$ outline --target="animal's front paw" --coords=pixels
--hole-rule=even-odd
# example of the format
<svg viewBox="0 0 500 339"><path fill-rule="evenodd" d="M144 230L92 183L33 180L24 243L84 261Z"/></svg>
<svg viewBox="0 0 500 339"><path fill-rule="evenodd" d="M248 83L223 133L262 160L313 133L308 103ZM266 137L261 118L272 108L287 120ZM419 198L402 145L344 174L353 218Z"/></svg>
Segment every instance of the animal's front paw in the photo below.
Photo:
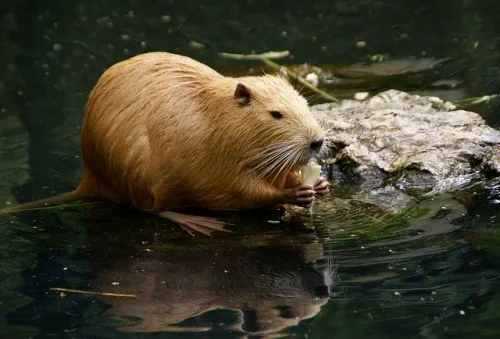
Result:
<svg viewBox="0 0 500 339"><path fill-rule="evenodd" d="M315 196L321 198L325 197L329 192L330 183L324 178L322 178L322 177L318 179L313 189L315 192Z"/></svg>
<svg viewBox="0 0 500 339"><path fill-rule="evenodd" d="M316 193L312 187L307 185L301 185L291 189L285 190L286 194L286 201L284 202L294 205L305 207L310 207L312 203L315 199L315 193Z"/></svg>

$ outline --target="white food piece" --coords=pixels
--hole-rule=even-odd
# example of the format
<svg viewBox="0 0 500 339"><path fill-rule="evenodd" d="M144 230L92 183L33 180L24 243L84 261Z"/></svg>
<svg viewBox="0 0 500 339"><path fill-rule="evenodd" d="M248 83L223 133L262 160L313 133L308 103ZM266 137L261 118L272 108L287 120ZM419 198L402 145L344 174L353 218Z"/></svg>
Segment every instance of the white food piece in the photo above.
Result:
<svg viewBox="0 0 500 339"><path fill-rule="evenodd" d="M301 170L301 184L306 185L314 187L314 185L319 178L321 173L321 166L313 163L309 163L309 164L302 167Z"/></svg>
<svg viewBox="0 0 500 339"><path fill-rule="evenodd" d="M313 73L310 73L306 75L305 80L311 84L312 85L316 87L318 86L319 82L319 78L317 74Z"/></svg>
<svg viewBox="0 0 500 339"><path fill-rule="evenodd" d="M369 93L370 92L358 92L354 94L354 99L359 101L363 101L364 100L368 97Z"/></svg>

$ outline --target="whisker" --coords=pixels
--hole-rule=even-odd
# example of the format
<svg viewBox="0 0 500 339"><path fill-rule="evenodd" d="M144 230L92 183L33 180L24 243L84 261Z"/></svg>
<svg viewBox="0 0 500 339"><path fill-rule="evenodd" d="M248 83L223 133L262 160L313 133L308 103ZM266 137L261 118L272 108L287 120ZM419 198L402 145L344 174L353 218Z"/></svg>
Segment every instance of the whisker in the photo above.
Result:
<svg viewBox="0 0 500 339"><path fill-rule="evenodd" d="M306 156L302 143L298 141L292 142L285 142L274 144L258 151L252 155L251 159L254 163L251 168L251 172L252 170L258 178L269 180L270 182L274 182L285 170L290 169L302 158Z"/></svg>
<svg viewBox="0 0 500 339"><path fill-rule="evenodd" d="M304 85L299 83L300 84L300 88L298 88L298 92L301 96L302 95L305 87Z"/></svg>
<svg viewBox="0 0 500 339"><path fill-rule="evenodd" d="M291 154L293 154L294 149L289 149L278 158L258 176L262 178L266 177L274 172L276 168L277 168L284 162L286 162L290 155ZM279 174L279 170L277 173Z"/></svg>
<svg viewBox="0 0 500 339"><path fill-rule="evenodd" d="M259 169L263 167L268 167L269 165L274 163L278 159L283 156L283 154L287 152L291 147L290 145L286 145L285 147L281 147L278 149L269 151L267 150L263 152L258 153L265 156L260 156L258 160L259 160L258 164L254 166L253 167L254 170Z"/></svg>
<svg viewBox="0 0 500 339"><path fill-rule="evenodd" d="M294 154L298 153L297 152L296 150L293 150L289 156L285 159L284 160L281 166L278 171L277 170L272 180L270 181L274 182L282 171L290 165L295 157Z"/></svg>
<svg viewBox="0 0 500 339"><path fill-rule="evenodd" d="M275 150L269 153L260 161L258 165L254 166L254 169L259 169L264 166L275 161L276 158L281 157L283 153L288 151L291 147L292 146L287 146L289 147L278 149L280 150Z"/></svg>
<svg viewBox="0 0 500 339"><path fill-rule="evenodd" d="M277 169L285 163L287 162L287 161L294 152L294 151L293 147L290 147L287 151L283 153L281 157L277 159L276 160L265 172L266 177L267 176L275 171L278 175L280 173L281 169L277 171L275 170Z"/></svg>
<svg viewBox="0 0 500 339"><path fill-rule="evenodd" d="M278 152L283 150L284 147L289 147L287 142L282 142L280 143L271 145L271 146L261 150L260 152L253 155L252 156L250 159L257 159L257 160L263 156L264 155L266 155Z"/></svg>
<svg viewBox="0 0 500 339"><path fill-rule="evenodd" d="M297 153L297 149L293 149L292 151L287 157L279 169L276 173L275 177L273 179L274 182L280 173L281 174L283 170L284 170L287 168L291 168L292 164L293 165L295 157L294 155Z"/></svg>
<svg viewBox="0 0 500 339"><path fill-rule="evenodd" d="M280 168L276 173L272 181L274 182L278 176L283 170L287 168L291 168L296 164L303 154L300 147L301 145L298 143L294 143L293 146L293 151L287 158Z"/></svg>

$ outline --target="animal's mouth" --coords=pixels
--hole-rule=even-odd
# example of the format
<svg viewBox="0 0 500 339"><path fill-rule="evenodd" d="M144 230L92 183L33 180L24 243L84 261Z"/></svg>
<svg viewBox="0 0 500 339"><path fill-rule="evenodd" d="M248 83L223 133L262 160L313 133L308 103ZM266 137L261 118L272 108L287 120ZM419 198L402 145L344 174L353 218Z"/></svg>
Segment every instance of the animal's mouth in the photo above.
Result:
<svg viewBox="0 0 500 339"><path fill-rule="evenodd" d="M316 150L312 150L308 148L302 152L300 157L294 162L293 166L295 167L299 167L307 165L312 159L321 159L324 147L322 147Z"/></svg>
<svg viewBox="0 0 500 339"><path fill-rule="evenodd" d="M267 148L257 154L256 161L251 167L258 177L274 180L285 172L290 170L292 168L299 168L308 164L313 159L320 159L326 148L324 144L325 140L324 136L320 136L307 140L305 144L301 142L283 142L274 144Z"/></svg>
<svg viewBox="0 0 500 339"><path fill-rule="evenodd" d="M309 153L307 154L296 162L294 165L294 167L301 167L306 165L314 158L314 154Z"/></svg>

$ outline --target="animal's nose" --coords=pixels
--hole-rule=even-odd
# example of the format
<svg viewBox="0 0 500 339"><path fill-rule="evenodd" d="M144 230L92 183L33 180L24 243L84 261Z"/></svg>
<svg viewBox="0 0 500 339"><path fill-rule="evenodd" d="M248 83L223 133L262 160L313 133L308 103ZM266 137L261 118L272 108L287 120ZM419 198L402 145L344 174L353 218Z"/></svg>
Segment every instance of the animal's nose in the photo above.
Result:
<svg viewBox="0 0 500 339"><path fill-rule="evenodd" d="M319 151L324 142L324 138L318 138L313 140L310 143L310 149L314 151Z"/></svg>
<svg viewBox="0 0 500 339"><path fill-rule="evenodd" d="M325 285L318 285L314 287L314 295L318 297L324 297L322 298L329 297L329 291L327 286Z"/></svg>

